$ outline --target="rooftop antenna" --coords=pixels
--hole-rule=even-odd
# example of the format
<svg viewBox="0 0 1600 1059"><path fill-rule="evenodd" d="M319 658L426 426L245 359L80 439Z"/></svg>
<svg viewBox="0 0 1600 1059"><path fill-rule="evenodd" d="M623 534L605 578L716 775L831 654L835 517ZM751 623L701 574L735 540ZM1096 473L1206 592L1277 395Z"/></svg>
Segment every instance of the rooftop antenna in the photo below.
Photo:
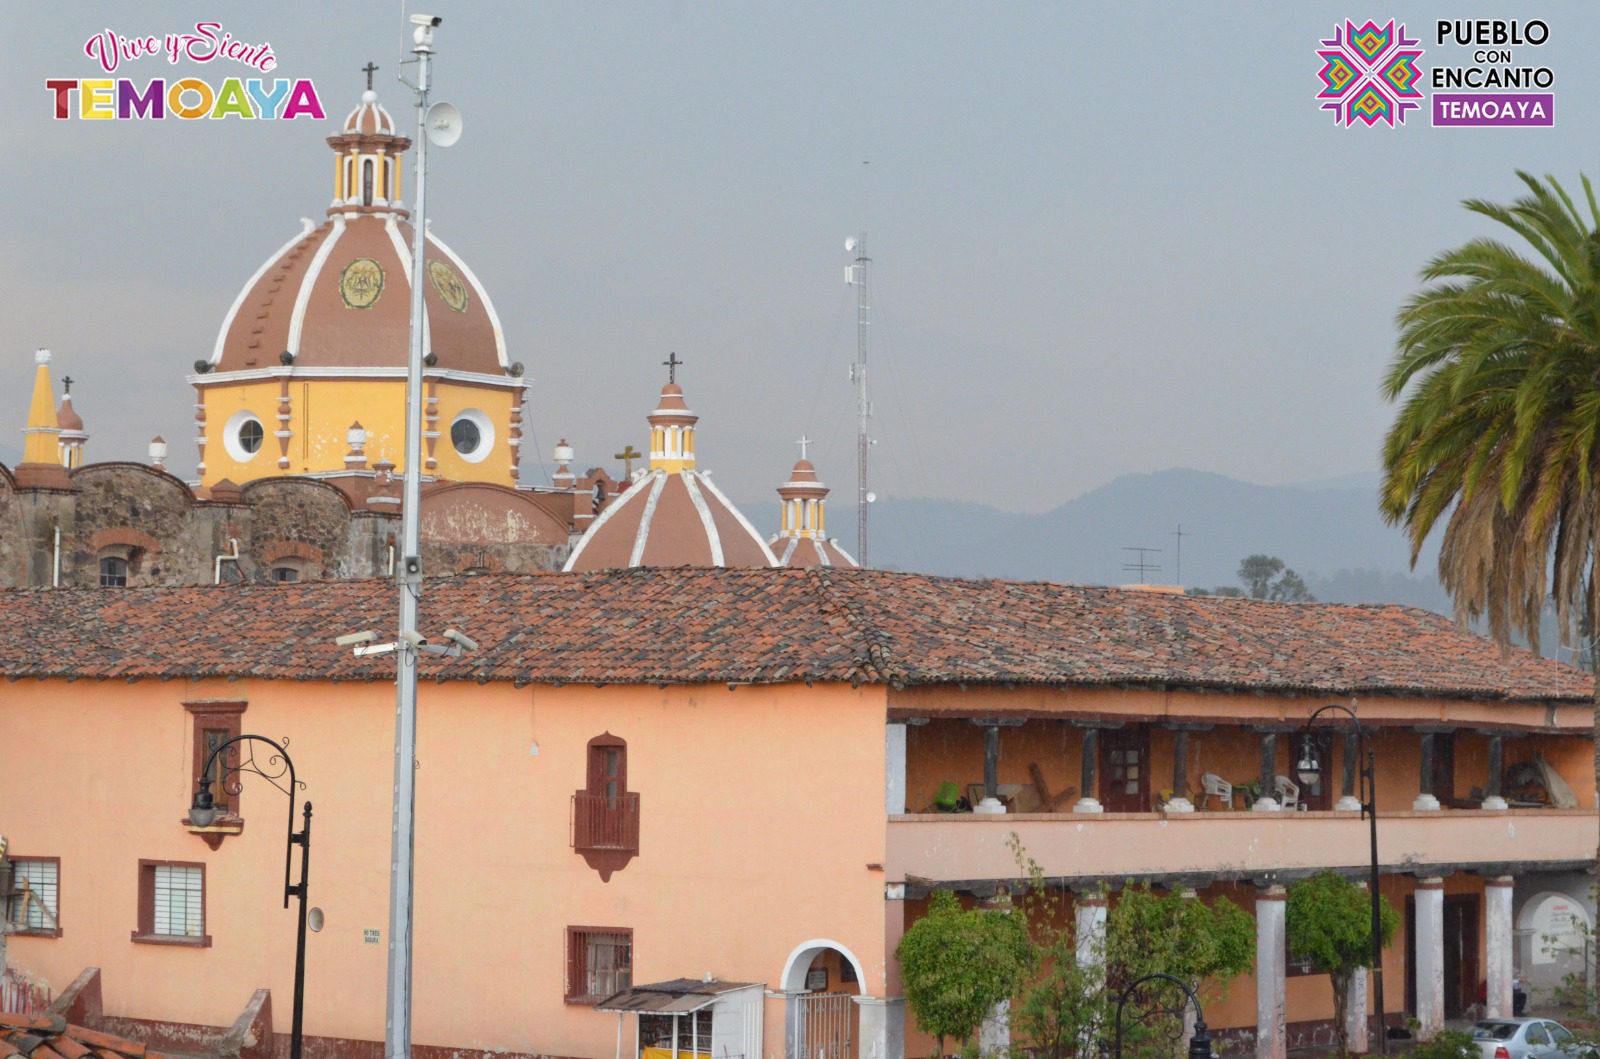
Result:
<svg viewBox="0 0 1600 1059"><path fill-rule="evenodd" d="M1122 550L1136 553L1136 557L1130 562L1123 564L1122 569L1126 571L1139 573L1139 584L1146 584L1146 574L1161 572L1161 566L1149 560L1148 556L1161 554L1161 549L1135 546L1124 546Z"/></svg>
<svg viewBox="0 0 1600 1059"><path fill-rule="evenodd" d="M1182 529L1180 522L1173 534L1176 540L1175 559L1175 583L1181 586L1183 582L1181 576L1181 546L1182 538L1193 534L1185 533Z"/></svg>
<svg viewBox="0 0 1600 1059"><path fill-rule="evenodd" d="M858 483L857 510L858 531L856 553L862 569L868 567L868 509L877 496L869 490L869 476L870 422L872 410L868 386L867 366L869 347L870 304L868 298L868 279L867 232L865 222L860 234L846 239L845 246L847 253L853 255L853 263L846 268L846 284L856 287L857 317L857 354L851 368L851 378L857 389L857 431ZM870 211L870 185L866 192L864 214ZM863 183L870 162L863 160Z"/></svg>

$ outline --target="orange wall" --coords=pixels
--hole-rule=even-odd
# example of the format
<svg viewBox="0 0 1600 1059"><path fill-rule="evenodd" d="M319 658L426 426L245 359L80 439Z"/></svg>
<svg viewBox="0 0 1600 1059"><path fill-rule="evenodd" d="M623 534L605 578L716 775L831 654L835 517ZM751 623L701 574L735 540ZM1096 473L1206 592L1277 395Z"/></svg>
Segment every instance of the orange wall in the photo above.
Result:
<svg viewBox="0 0 1600 1059"><path fill-rule="evenodd" d="M636 982L704 974L777 986L786 957L804 940L827 937L846 945L865 965L865 992L883 995L885 922L884 863L883 692L842 686L533 688L423 684L418 739L414 1038L418 1043L527 1050L559 1055L612 1056L617 1017L563 1004L564 932L567 925L632 927ZM212 1025L230 1024L256 987L272 988L280 1030L289 1024L295 912L281 907L285 798L254 776L244 779L245 832L212 851L180 825L193 791L189 699L248 699L242 730L288 739L314 809L311 902L325 911L327 926L308 940L307 1034L377 1040L383 1037L386 944L363 944L363 928L386 929L394 696L391 684L76 682L8 683L0 700L0 774L37 778L10 788L0 826L17 854L61 857L61 939L12 937L9 962L63 987L86 965L101 966L107 1013ZM641 794L641 855L605 884L570 847L569 798L585 781L585 743L605 729L628 740L628 786ZM204 862L210 949L133 944L139 858ZM783 1053L782 1002L770 1001L766 1017L767 1053Z"/></svg>

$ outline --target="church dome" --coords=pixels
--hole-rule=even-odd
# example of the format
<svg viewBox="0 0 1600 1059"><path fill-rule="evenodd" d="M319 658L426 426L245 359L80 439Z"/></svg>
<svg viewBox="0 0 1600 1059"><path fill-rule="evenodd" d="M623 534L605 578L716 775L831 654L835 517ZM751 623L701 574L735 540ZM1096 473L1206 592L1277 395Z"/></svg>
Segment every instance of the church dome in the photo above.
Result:
<svg viewBox="0 0 1600 1059"><path fill-rule="evenodd" d="M273 368L288 364L306 368L403 368L408 358L413 230L402 205L403 155L412 141L396 134L394 122L370 88L346 118L341 133L327 139L338 157L333 201L321 226L304 219L302 231L272 254L243 286L223 321L208 363L210 371L229 372ZM472 269L429 230L424 262L425 354L433 354L432 366L448 370L505 376L511 370L500 321L488 296Z"/></svg>
<svg viewBox="0 0 1600 1059"><path fill-rule="evenodd" d="M650 470L643 472L628 490L605 507L574 548L564 569L572 571L644 566L772 567L779 564L752 524L712 482L708 474L696 469L694 433L698 417L687 408L681 388L672 381L663 388L656 408L648 418L651 425Z"/></svg>

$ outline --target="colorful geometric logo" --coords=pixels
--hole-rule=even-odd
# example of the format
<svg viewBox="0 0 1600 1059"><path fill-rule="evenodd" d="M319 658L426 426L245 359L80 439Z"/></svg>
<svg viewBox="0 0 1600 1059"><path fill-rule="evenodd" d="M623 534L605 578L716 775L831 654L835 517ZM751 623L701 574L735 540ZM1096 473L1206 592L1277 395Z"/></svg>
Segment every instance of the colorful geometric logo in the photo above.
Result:
<svg viewBox="0 0 1600 1059"><path fill-rule="evenodd" d="M1360 26L1348 20L1336 28L1333 38L1322 40L1317 54L1324 64L1318 74L1322 87L1317 96L1323 109L1333 112L1336 123L1349 128L1359 121L1370 127L1381 121L1391 127L1404 123L1407 112L1420 107L1422 101L1419 39L1406 38L1404 25L1392 20L1381 26L1370 20Z"/></svg>

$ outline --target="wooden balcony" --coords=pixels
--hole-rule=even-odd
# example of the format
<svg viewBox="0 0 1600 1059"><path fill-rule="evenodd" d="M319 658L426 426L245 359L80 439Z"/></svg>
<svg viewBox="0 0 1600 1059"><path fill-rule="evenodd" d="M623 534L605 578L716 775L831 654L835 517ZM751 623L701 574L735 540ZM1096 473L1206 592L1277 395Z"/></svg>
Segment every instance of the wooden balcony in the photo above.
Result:
<svg viewBox="0 0 1600 1059"><path fill-rule="evenodd" d="M635 791L611 797L586 791L577 791L573 796L573 849L580 851L619 851L637 853L639 848L640 813L640 796Z"/></svg>
<svg viewBox="0 0 1600 1059"><path fill-rule="evenodd" d="M1193 813L1019 814L946 814L889 816L887 879L955 883L1022 877L1007 841L1013 832L1048 877L1075 880L1146 878L1238 879L1275 874L1288 879L1324 868L1357 869L1369 864L1369 824L1354 812L1234 812ZM1379 859L1388 871L1477 869L1507 872L1585 866L1594 858L1597 817L1594 809L1519 809L1502 811L1381 812L1378 823Z"/></svg>

